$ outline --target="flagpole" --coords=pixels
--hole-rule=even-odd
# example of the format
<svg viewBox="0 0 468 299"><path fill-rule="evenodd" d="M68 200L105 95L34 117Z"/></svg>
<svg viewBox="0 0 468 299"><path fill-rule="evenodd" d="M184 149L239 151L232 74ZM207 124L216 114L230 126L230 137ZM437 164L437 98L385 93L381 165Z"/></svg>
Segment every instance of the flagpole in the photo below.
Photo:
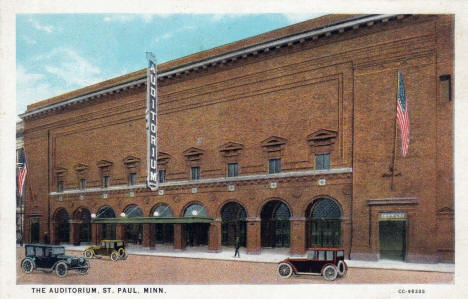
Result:
<svg viewBox="0 0 468 299"><path fill-rule="evenodd" d="M393 191L394 182L394 178L396 169L395 170L396 151L397 131L397 109L398 101L399 83L399 79L397 74L397 94L395 103L395 107L394 114L395 112L394 125L394 129L393 148L392 160L391 173L391 191Z"/></svg>

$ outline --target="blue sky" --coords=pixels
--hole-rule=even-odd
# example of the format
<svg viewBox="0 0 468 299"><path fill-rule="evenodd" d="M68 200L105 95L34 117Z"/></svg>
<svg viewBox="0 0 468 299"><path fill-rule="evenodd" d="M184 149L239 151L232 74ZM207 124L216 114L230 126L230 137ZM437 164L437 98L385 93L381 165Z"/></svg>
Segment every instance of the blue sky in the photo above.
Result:
<svg viewBox="0 0 468 299"><path fill-rule="evenodd" d="M152 51L156 56L159 63L171 60L255 35L319 16L312 14L180 14L154 15L131 14L17 14L16 19L16 70L17 114L24 113L28 104L73 90L146 67L145 51Z"/></svg>

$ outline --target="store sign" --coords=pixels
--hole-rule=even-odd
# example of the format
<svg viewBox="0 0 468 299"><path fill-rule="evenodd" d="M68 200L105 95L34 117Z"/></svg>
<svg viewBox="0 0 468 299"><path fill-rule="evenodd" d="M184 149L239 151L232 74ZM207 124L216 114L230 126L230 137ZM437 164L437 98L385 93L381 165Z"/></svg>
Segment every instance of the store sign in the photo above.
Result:
<svg viewBox="0 0 468 299"><path fill-rule="evenodd" d="M147 174L147 186L153 191L158 190L157 151L157 76L156 63L151 58L149 54L148 56L147 85L147 113L146 117L147 125L147 161L148 165Z"/></svg>
<svg viewBox="0 0 468 299"><path fill-rule="evenodd" d="M407 218L406 213L402 212L385 212L379 214L379 219L384 220L405 219Z"/></svg>

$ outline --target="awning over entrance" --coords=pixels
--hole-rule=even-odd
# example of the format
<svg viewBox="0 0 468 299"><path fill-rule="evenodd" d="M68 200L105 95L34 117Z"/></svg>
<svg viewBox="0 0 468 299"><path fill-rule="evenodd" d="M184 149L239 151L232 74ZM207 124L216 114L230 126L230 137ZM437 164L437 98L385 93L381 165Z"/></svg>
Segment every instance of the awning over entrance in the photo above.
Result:
<svg viewBox="0 0 468 299"><path fill-rule="evenodd" d="M213 219L209 217L199 216L187 216L185 217L132 217L126 218L128 217L112 218L97 218L92 220L92 223L101 224L107 224L105 223L114 224L122 223L125 224L134 223L138 224L159 223L169 223L173 224L180 223L208 223L213 222Z"/></svg>

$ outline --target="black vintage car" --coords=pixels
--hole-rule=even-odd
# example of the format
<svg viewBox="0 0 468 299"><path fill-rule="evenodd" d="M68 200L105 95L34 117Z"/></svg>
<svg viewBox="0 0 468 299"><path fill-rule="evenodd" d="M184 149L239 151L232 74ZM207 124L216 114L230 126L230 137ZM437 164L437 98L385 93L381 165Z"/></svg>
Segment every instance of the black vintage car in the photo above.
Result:
<svg viewBox="0 0 468 299"><path fill-rule="evenodd" d="M284 278L288 278L293 274L298 274L321 275L327 280L334 280L338 277L345 277L347 270L347 266L344 260L344 250L340 248L311 248L307 250L307 258L288 258L280 262L277 269L280 277Z"/></svg>
<svg viewBox="0 0 468 299"><path fill-rule="evenodd" d="M89 262L85 258L66 255L64 246L39 244L27 244L25 247L25 257L20 264L25 273L31 273L34 269L41 270L45 272L50 272L55 271L58 277L65 277L69 270L76 270L78 273L83 275L88 273L89 267Z"/></svg>

